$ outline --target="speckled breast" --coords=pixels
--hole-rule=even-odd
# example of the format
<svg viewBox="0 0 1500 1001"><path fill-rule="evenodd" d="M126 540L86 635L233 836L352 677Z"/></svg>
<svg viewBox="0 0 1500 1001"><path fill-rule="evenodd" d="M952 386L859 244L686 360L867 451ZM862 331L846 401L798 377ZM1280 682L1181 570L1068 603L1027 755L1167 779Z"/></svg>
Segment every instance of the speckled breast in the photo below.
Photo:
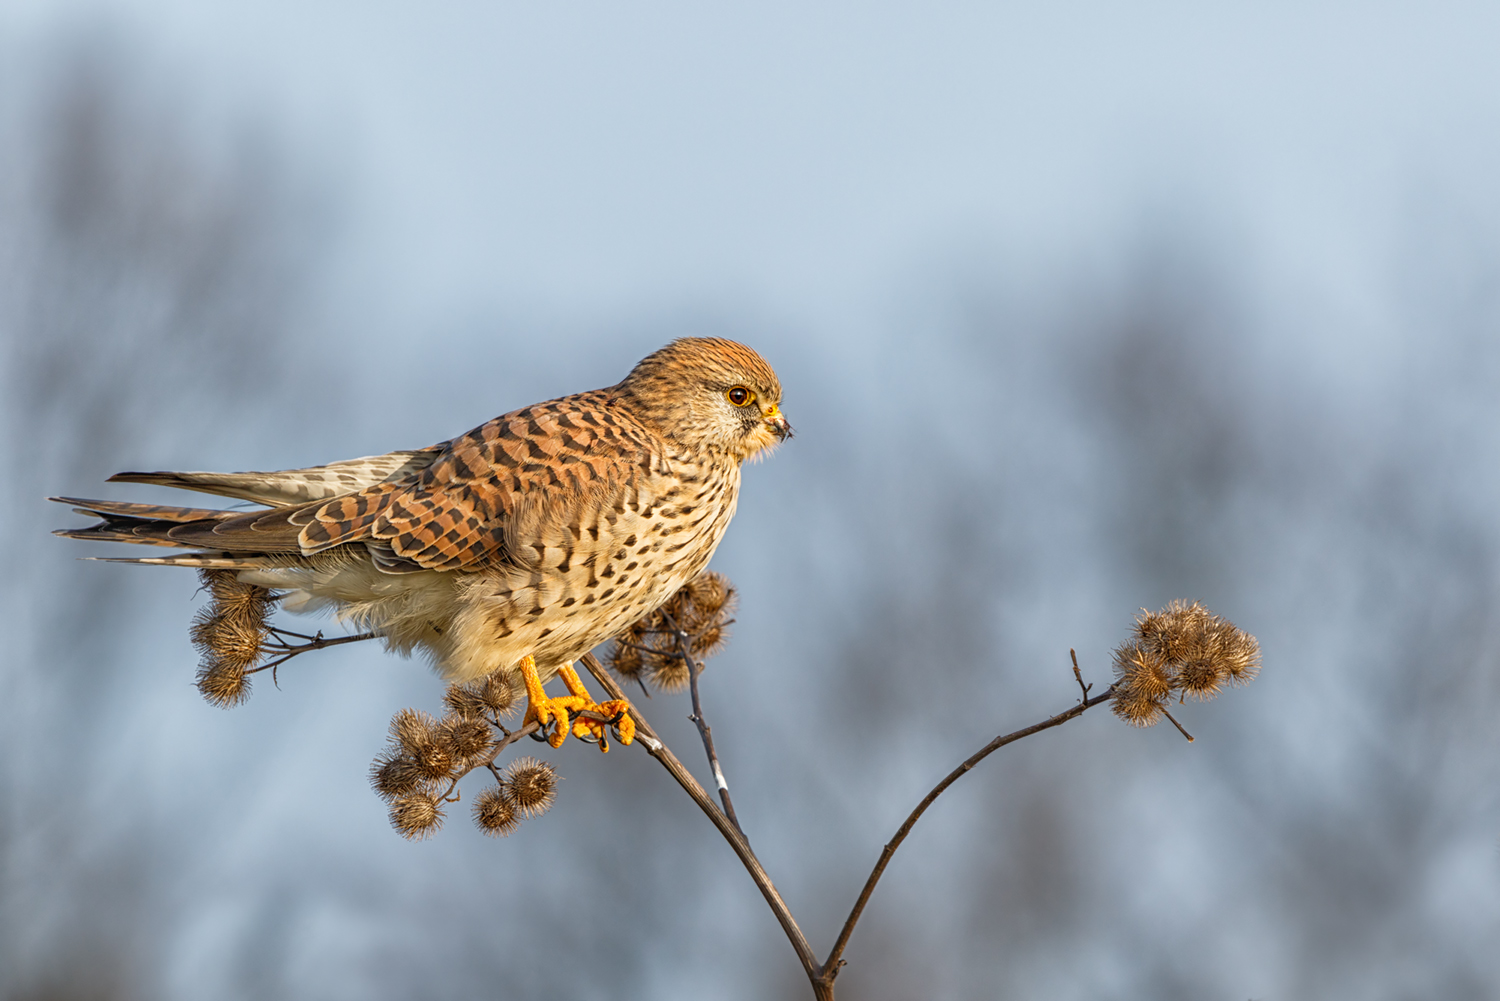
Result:
<svg viewBox="0 0 1500 1001"><path fill-rule="evenodd" d="M612 636L666 600L706 567L734 512L739 488L739 465L729 456L698 457L679 454L654 455L633 482L576 509L556 512L538 520L530 537L512 548L513 567L477 574L462 602L467 610L454 625L462 632L451 674L469 678L502 667L510 667L530 652L544 678Z"/></svg>

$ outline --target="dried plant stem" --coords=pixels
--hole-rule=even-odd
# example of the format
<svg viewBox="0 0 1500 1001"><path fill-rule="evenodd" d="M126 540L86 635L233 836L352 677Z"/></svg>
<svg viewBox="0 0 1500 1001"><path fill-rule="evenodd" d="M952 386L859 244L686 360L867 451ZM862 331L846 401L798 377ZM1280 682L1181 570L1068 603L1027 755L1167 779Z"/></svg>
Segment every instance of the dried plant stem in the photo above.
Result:
<svg viewBox="0 0 1500 1001"><path fill-rule="evenodd" d="M690 720L695 723L701 737L723 807L724 812L744 838L744 830L737 817L713 740L711 727L707 723L702 710L699 683L701 668L691 651L689 634L679 627L676 621L663 608L662 613L671 627L677 647L676 655L682 659L688 670L692 709Z"/></svg>
<svg viewBox="0 0 1500 1001"><path fill-rule="evenodd" d="M277 669L295 656L315 650L376 638L376 633L369 632L330 638L325 638L321 631L312 636L294 632L271 626L269 632L277 639L265 645L265 650L275 655L274 659L246 671L246 675L272 669L274 678ZM283 637L294 637L306 641L301 643L287 643Z"/></svg>
<svg viewBox="0 0 1500 1001"><path fill-rule="evenodd" d="M716 753L711 727L706 723L701 706L698 680L700 671L695 659L685 653L685 658L689 671L690 688L693 711L691 718L699 730L723 806L724 811L736 828L744 837L744 831L736 815L726 780Z"/></svg>
<svg viewBox="0 0 1500 1001"><path fill-rule="evenodd" d="M935 786L912 811L883 850L853 907L827 960L819 970L818 979L828 983L830 998L832 983L843 963L842 955L869 899L894 854L928 807L950 786L990 754L1009 743L1062 724L1080 716L1088 709L1112 698L1115 690L1112 686L1097 697L1088 698L1066 711L1034 725L995 738L957 767Z"/></svg>
<svg viewBox="0 0 1500 1001"><path fill-rule="evenodd" d="M1186 739L1189 742L1194 742L1195 738L1163 707L1161 711L1164 716L1173 724Z"/></svg>
<svg viewBox="0 0 1500 1001"><path fill-rule="evenodd" d="M759 862L745 837L659 737L649 723L635 708L630 711L637 728L637 738L688 794L716 827L738 857L763 895L797 954L809 979L815 983L820 969L816 958L807 940L768 874ZM624 693L614 679L592 654L586 654L581 661L598 683L615 699L624 699Z"/></svg>
<svg viewBox="0 0 1500 1001"><path fill-rule="evenodd" d="M1070 656L1072 664L1073 673L1082 693L1082 700L1087 701L1093 684L1085 684L1082 677L1075 648L1070 648Z"/></svg>
<svg viewBox="0 0 1500 1001"><path fill-rule="evenodd" d="M996 737L946 776L917 805L884 848L842 928L828 958L820 964L814 956L807 939L737 825L713 801L701 785L663 743L640 713L632 708L638 736L650 754L662 764L716 826L741 861L764 896L796 952L818 1001L833 1001L835 980L844 962L842 956L876 886L895 853L925 811L949 787L991 753L1008 744L1067 722L1114 697L1114 686L1102 693L1032 726ZM590 653L581 662L613 698L624 698L622 690ZM1078 679L1086 697L1089 686L1084 686L1079 673Z"/></svg>

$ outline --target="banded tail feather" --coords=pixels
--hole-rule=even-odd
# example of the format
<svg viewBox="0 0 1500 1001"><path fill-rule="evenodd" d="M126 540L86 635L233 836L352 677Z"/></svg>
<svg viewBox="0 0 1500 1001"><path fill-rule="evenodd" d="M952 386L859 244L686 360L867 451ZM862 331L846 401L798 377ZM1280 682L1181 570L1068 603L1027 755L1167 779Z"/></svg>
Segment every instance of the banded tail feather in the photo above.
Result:
<svg viewBox="0 0 1500 1001"><path fill-rule="evenodd" d="M123 472L110 477L109 481L158 485L236 498L275 507L299 506L315 500L327 500L386 482L401 482L413 479L431 464L439 454L437 447L420 450L401 451L337 462L323 466L268 472L253 471L230 473L204 472Z"/></svg>

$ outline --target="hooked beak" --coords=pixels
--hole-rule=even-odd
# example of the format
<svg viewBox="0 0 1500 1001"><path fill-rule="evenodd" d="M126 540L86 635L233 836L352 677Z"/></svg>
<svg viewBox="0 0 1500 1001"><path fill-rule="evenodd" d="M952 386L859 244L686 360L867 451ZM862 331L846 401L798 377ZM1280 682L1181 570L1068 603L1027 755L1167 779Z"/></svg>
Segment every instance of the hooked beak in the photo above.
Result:
<svg viewBox="0 0 1500 1001"><path fill-rule="evenodd" d="M794 432L790 424L780 412L778 407L774 406L764 413L764 419L766 423L777 436L779 441L784 441L793 437Z"/></svg>

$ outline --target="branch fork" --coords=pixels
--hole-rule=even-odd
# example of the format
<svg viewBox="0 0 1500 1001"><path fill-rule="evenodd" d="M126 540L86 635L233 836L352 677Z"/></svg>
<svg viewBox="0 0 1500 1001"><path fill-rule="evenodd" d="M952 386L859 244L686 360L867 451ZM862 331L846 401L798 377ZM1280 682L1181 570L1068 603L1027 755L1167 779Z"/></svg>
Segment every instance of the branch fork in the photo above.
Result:
<svg viewBox="0 0 1500 1001"><path fill-rule="evenodd" d="M820 962L764 867L758 861L734 814L703 710L698 687L698 666L686 649L685 635L678 631L679 653L688 663L693 704L692 719L698 727L725 808L720 808L653 730L636 708L630 709L637 728L637 740L658 760L708 817L729 844L768 903L796 953L818 1001L833 1001L835 980L846 962L842 956L871 896L894 855L923 814L944 791L991 753L1014 741L1066 723L1115 696L1115 685L1090 698L1091 685L1085 685L1073 653L1073 668L1083 699L1071 708L1030 727L996 737L943 778L916 806L886 845L848 915L829 954ZM590 653L580 661L612 698L625 698L617 682Z"/></svg>

